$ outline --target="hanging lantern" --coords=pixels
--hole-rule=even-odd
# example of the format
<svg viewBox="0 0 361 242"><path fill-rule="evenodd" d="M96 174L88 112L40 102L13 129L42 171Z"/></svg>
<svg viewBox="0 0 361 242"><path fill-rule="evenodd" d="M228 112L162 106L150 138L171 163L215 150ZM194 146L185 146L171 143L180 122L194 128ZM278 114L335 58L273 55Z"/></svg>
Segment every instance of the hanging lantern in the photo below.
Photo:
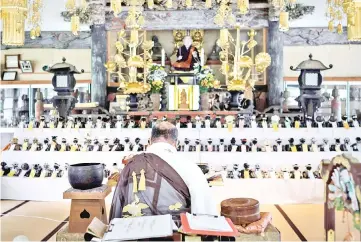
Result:
<svg viewBox="0 0 361 242"><path fill-rule="evenodd" d="M338 34L342 34L343 32L343 27L341 23L340 22L337 26L337 32Z"/></svg>
<svg viewBox="0 0 361 242"><path fill-rule="evenodd" d="M355 6L355 11L352 13L348 15L348 23L347 28L348 40L353 41L361 41L361 0L354 0ZM350 21L349 23L349 19L350 17Z"/></svg>
<svg viewBox="0 0 361 242"><path fill-rule="evenodd" d="M71 18L71 30L73 34L74 35L78 35L79 28L80 24L80 20L79 16L75 15L74 14Z"/></svg>
<svg viewBox="0 0 361 242"><path fill-rule="evenodd" d="M289 13L287 12L282 11L281 13L280 11L279 24L279 30L283 32L285 32L289 30Z"/></svg>
<svg viewBox="0 0 361 242"><path fill-rule="evenodd" d="M19 46L24 45L25 39L25 20L27 16L28 9L27 8L27 0L2 0L0 8L1 13L2 27L2 45Z"/></svg>
<svg viewBox="0 0 361 242"><path fill-rule="evenodd" d="M334 23L331 19L328 24L328 30L331 32L335 31L334 30Z"/></svg>
<svg viewBox="0 0 361 242"><path fill-rule="evenodd" d="M247 14L249 11L249 0L238 0L237 3L237 5L241 14Z"/></svg>

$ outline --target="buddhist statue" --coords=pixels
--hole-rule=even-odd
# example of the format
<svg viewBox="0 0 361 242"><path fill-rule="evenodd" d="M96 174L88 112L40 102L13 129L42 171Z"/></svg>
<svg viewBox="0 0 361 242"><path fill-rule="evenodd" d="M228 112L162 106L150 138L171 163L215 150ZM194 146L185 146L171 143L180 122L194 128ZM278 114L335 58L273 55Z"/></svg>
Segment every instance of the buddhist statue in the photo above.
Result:
<svg viewBox="0 0 361 242"><path fill-rule="evenodd" d="M191 36L185 36L183 40L183 45L178 49L177 54L177 61L174 63L172 63L172 67L173 66L175 70L182 71L192 71L194 68L195 63L200 62L200 59L198 51L196 47L192 45L193 42Z"/></svg>

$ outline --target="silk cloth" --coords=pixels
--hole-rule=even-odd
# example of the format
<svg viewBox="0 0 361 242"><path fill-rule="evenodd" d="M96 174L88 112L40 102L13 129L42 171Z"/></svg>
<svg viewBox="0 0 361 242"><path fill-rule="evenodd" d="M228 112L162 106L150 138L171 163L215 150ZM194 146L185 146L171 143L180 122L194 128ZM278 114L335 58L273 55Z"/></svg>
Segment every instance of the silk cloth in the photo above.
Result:
<svg viewBox="0 0 361 242"><path fill-rule="evenodd" d="M141 153L131 158L128 163L122 171L115 191L111 207L110 216L110 221L114 218L119 218L129 216L146 216L167 214L171 214L177 221L179 218L179 214L185 212L190 212L190 195L187 186L175 170L157 155L149 153ZM141 170L144 170L145 182L145 190L139 190L138 186L141 182ZM124 207L131 204L142 208L138 210L125 211ZM136 173L136 183L134 183L133 173ZM135 185L136 193L133 189Z"/></svg>

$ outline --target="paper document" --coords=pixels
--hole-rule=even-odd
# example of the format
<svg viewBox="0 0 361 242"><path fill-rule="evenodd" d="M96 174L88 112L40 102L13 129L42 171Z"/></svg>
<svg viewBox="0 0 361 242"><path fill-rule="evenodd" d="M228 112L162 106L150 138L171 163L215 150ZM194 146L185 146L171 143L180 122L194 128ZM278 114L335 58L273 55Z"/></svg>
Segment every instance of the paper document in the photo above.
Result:
<svg viewBox="0 0 361 242"><path fill-rule="evenodd" d="M188 213L186 214L189 225L189 227L193 230L203 230L207 231L228 232L233 232L233 230L229 224L223 216L213 217L215 216L202 215L192 216L194 215Z"/></svg>
<svg viewBox="0 0 361 242"><path fill-rule="evenodd" d="M119 240L134 240L148 238L168 237L173 236L173 223L171 215L167 214L168 215L148 216L129 218L116 218L111 221L108 231L105 235L103 239L104 241Z"/></svg>

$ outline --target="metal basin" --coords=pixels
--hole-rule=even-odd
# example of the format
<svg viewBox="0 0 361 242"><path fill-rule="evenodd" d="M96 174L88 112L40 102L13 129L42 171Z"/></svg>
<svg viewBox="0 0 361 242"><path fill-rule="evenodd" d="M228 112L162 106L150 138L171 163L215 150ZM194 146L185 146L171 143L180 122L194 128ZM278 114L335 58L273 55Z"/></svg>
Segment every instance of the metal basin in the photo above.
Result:
<svg viewBox="0 0 361 242"><path fill-rule="evenodd" d="M85 190L94 188L99 187L103 184L102 183L104 175L104 168L103 164L99 163L81 163L77 164L74 164L69 166L68 171L68 179L71 186L75 189Z"/></svg>

